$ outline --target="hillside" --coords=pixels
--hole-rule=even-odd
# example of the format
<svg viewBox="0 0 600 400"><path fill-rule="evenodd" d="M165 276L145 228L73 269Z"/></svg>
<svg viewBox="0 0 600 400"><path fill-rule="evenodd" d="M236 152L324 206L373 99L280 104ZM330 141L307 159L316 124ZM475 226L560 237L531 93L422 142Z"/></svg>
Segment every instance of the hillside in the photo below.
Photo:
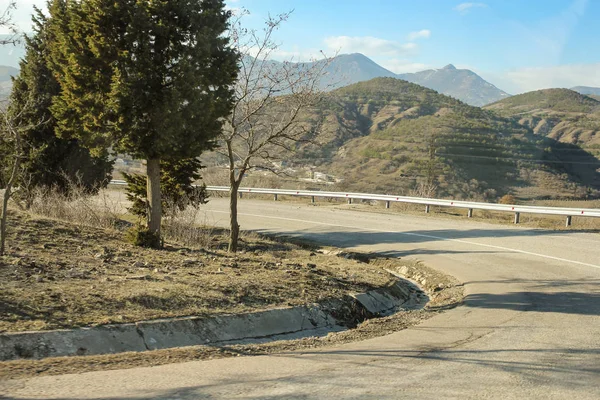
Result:
<svg viewBox="0 0 600 400"><path fill-rule="evenodd" d="M536 134L546 136L566 143L577 144L595 152L600 151L600 101L593 98L568 89L545 89L514 96L489 105L485 107L503 116L512 118L520 124L533 130Z"/></svg>
<svg viewBox="0 0 600 400"><path fill-rule="evenodd" d="M508 192L528 191L533 196L546 196L559 195L576 184L599 187L600 183L596 170L600 165L598 160L578 147L535 135L530 129L490 111L467 105L457 100L420 86L394 78L377 78L333 91L318 108L304 118L321 132L320 146L302 146L290 164L299 167L313 165L314 169L343 179L341 186L345 190L367 190L382 193L418 194L418 188L437 187L436 195L453 197L495 200L498 196Z"/></svg>
<svg viewBox="0 0 600 400"><path fill-rule="evenodd" d="M596 87L581 86L577 86L570 89L581 94L587 95L600 96L600 88Z"/></svg>
<svg viewBox="0 0 600 400"><path fill-rule="evenodd" d="M443 94L459 99L468 104L476 106L482 106L511 96L483 79L478 75L471 71L466 69L458 69L451 64L441 69L428 70L415 73L397 75L397 77L435 90Z"/></svg>

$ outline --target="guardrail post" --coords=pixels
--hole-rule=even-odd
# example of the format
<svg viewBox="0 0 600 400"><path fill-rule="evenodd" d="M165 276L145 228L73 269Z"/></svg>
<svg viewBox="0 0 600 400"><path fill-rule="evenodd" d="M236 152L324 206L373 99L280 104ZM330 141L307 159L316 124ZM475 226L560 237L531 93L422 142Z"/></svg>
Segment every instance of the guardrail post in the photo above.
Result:
<svg viewBox="0 0 600 400"><path fill-rule="evenodd" d="M315 203L315 196L311 196L311 203Z"/></svg>
<svg viewBox="0 0 600 400"><path fill-rule="evenodd" d="M517 224L520 222L520 214L521 213L517 212L516 211L514 219L514 223Z"/></svg>
<svg viewBox="0 0 600 400"><path fill-rule="evenodd" d="M426 205L425 212L428 213L430 212L430 205Z"/></svg>
<svg viewBox="0 0 600 400"><path fill-rule="evenodd" d="M566 227L568 227L572 225L572 216L567 216L566 221Z"/></svg>
<svg viewBox="0 0 600 400"><path fill-rule="evenodd" d="M278 199L278 194L274 194L274 200L277 201Z"/></svg>
<svg viewBox="0 0 600 400"><path fill-rule="evenodd" d="M352 204L352 199L350 198L348 198L348 204Z"/></svg>
<svg viewBox="0 0 600 400"><path fill-rule="evenodd" d="M473 209L471 208L469 209L468 210L468 218L472 218L473 214Z"/></svg>
<svg viewBox="0 0 600 400"><path fill-rule="evenodd" d="M390 201L386 201L385 208L388 209L390 208Z"/></svg>

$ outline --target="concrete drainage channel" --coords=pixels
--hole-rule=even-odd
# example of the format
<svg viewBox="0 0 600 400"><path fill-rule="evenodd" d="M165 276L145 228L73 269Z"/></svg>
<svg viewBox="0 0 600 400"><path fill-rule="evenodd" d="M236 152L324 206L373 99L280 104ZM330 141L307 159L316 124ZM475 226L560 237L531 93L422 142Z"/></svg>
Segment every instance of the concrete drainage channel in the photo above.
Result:
<svg viewBox="0 0 600 400"><path fill-rule="evenodd" d="M200 345L219 345L239 343L258 343L268 341L326 335L327 333L347 329L357 322L373 317L390 315L401 310L421 309L429 300L428 296L415 284L398 276L399 280L389 287L349 296L345 299L334 300L318 305L275 309L252 313L220 316L205 318L193 317L148 321L64 330L11 333L0 334L0 361L66 356L110 354L133 351L141 351Z"/></svg>

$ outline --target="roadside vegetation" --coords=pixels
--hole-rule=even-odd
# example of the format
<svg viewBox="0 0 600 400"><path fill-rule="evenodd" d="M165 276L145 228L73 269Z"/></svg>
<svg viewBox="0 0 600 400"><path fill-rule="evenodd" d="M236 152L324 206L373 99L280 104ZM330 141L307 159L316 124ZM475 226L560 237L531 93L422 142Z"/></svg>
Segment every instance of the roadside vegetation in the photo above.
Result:
<svg viewBox="0 0 600 400"><path fill-rule="evenodd" d="M24 38L26 50L8 102L0 109L0 186L3 190L0 235L0 332L65 328L160 318L240 312L326 301L391 283L392 277L382 269L399 260L371 260L367 263L326 253L317 249L242 232L237 217L238 190L244 181L249 186L321 188L490 201L572 197L586 199L598 197L600 161L591 153L553 133L545 135L539 125L516 118L513 111L535 111L539 104L556 113L567 113L580 129L596 130L597 100L563 91L532 94L486 109L473 107L429 89L394 78L378 78L325 93L320 80L329 68L330 59L304 65L270 60L279 47L273 35L290 14L267 18L264 32L245 30L242 15L234 16L222 0L156 2L88 0L78 1L50 0L47 15L35 9L33 32ZM229 185L230 230L217 229L201 223L201 208L208 196L202 181ZM106 189L110 179L119 173L127 182L128 214ZM137 168L114 170L117 156L138 162ZM14 30L11 18L14 1L0 18L2 28ZM19 38L16 33L0 45L9 45ZM412 212L411 206L391 209Z"/></svg>
<svg viewBox="0 0 600 400"><path fill-rule="evenodd" d="M124 243L118 229L101 229L87 224L100 225L95 221L84 220L78 224L15 211L12 215L14 226L9 236L13 250L0 260L0 332L55 329L183 316L210 316L228 313L240 313L282 307L324 302L392 283L395 279L379 266L324 253L316 247L309 248L252 234L243 234L240 238L240 250L236 256L227 252L227 231L210 227L191 227L187 235L194 238L195 246L188 246L169 240L163 250L146 249Z"/></svg>

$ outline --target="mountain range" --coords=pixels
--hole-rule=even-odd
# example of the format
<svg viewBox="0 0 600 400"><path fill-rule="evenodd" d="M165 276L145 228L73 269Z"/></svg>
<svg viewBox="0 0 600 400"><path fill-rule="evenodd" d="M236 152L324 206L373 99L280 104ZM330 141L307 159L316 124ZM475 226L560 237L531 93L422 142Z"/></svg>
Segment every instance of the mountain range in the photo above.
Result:
<svg viewBox="0 0 600 400"><path fill-rule="evenodd" d="M484 106L509 97L510 95L488 82L472 71L467 69L458 69L451 63L440 69L430 69L413 73L396 74L383 67L364 55L359 53L337 55L326 68L326 77L322 81L322 90L332 90L352 84L380 77L389 77L401 79L417 84L462 101L472 106ZM4 46L0 51L1 58L7 65L18 65L18 61L23 55L22 46ZM19 72L16 68L8 66L0 66L0 98L5 98L10 90L10 76ZM600 98L600 88L580 86L571 89L582 94ZM305 69L311 67L315 63L298 63L299 68ZM271 61L273 68L282 63Z"/></svg>
<svg viewBox="0 0 600 400"><path fill-rule="evenodd" d="M521 198L562 197L585 192L586 188L600 189L600 161L594 155L574 144L557 140L518 120L512 111L505 113L468 105L456 99L404 80L387 77L357 83L329 92L317 107L306 111L300 118L307 132L319 132L317 144L299 144L295 153L284 155L289 167L301 170L308 167L341 180L338 189L361 192L390 193L409 195L431 195L461 199L496 200L505 193L515 193ZM570 94L580 95L586 112L592 112L597 105L595 100L568 90ZM570 101L559 109L570 110ZM510 97L494 104L510 101Z"/></svg>
<svg viewBox="0 0 600 400"><path fill-rule="evenodd" d="M361 53L337 55L326 69L326 77L322 82L322 88L326 90L333 90L347 85L380 77L391 77L405 80L437 91L441 93L458 99L468 104L476 106L482 106L499 100L508 97L509 95L470 70L456 68L450 64L443 68L437 69L431 69L414 73L396 74L386 69ZM7 54L2 54L7 63L15 65L16 61L11 58L22 56L22 51L16 47L2 50ZM15 69L11 67L0 67L0 81L6 80L8 68L12 74ZM298 63L299 68L309 68L315 63ZM270 61L275 67L280 63L276 61ZM8 85L4 83L3 87L5 93Z"/></svg>
<svg viewBox="0 0 600 400"><path fill-rule="evenodd" d="M473 106L482 106L510 96L510 95L488 82L472 71L465 69L458 69L451 64L439 69L431 69L413 73L396 74L379 65L364 55L359 53L340 55L334 58L326 71L332 78L324 82L333 89L380 77L392 77L412 82L458 99Z"/></svg>

